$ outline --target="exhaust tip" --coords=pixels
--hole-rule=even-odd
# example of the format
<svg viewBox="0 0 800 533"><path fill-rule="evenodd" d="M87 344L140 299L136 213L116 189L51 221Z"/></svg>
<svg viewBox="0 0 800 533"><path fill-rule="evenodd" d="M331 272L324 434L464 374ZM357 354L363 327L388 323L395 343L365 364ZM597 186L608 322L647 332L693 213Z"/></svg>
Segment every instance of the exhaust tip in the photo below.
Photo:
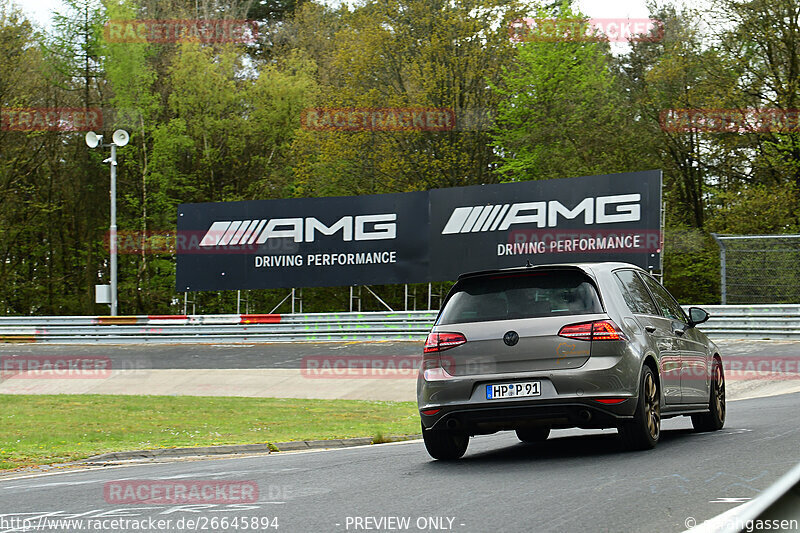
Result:
<svg viewBox="0 0 800 533"><path fill-rule="evenodd" d="M455 418L451 418L447 420L446 424L446 428L452 430L456 429L460 426L460 422Z"/></svg>
<svg viewBox="0 0 800 533"><path fill-rule="evenodd" d="M585 422L587 422L591 420L592 416L591 412L585 409L581 409L578 413L579 418Z"/></svg>

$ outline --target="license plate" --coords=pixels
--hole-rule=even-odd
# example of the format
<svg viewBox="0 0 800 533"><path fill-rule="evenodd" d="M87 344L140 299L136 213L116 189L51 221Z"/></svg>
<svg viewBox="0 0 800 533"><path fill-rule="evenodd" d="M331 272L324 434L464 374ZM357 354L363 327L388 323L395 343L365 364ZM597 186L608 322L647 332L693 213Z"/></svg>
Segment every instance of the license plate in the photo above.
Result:
<svg viewBox="0 0 800 533"><path fill-rule="evenodd" d="M486 396L487 400L536 396L541 395L540 382L538 381L531 382L511 383L486 385Z"/></svg>

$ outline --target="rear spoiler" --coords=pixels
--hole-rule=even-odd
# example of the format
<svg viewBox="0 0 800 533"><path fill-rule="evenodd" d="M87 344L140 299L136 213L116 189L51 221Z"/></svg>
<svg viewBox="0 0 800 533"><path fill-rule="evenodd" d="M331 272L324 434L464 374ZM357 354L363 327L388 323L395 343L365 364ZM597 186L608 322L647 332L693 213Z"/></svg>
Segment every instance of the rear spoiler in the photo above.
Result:
<svg viewBox="0 0 800 533"><path fill-rule="evenodd" d="M496 269L464 273L458 276L457 281L478 277L500 274L512 274L546 270L576 270L588 275L594 279L594 273L576 265L553 265L543 264L541 265L534 265L526 267L517 267L502 269Z"/></svg>

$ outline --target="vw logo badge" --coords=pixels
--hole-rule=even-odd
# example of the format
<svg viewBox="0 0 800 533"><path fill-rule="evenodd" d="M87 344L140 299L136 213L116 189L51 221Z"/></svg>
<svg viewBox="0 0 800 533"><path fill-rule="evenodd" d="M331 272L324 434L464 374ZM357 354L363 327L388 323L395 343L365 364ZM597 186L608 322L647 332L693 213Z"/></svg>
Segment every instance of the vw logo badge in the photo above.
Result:
<svg viewBox="0 0 800 533"><path fill-rule="evenodd" d="M503 340L505 344L509 346L513 346L517 344L519 340L519 336L518 333L512 330L504 334Z"/></svg>

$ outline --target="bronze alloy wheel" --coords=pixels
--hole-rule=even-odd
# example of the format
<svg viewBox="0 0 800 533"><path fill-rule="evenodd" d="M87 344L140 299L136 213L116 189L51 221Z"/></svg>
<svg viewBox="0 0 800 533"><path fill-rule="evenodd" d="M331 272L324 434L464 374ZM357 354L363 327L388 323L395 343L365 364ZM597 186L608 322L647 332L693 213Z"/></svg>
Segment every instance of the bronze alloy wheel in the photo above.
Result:
<svg viewBox="0 0 800 533"><path fill-rule="evenodd" d="M660 433L660 403L658 395L658 391L652 373L647 373L644 381L645 403L645 413L648 431L652 440L658 440Z"/></svg>
<svg viewBox="0 0 800 533"><path fill-rule="evenodd" d="M714 371L713 382L714 386L713 391L714 397L714 401L716 405L716 416L720 422L724 422L726 413L725 386L724 373L723 375L722 365L715 361L714 366Z"/></svg>
<svg viewBox="0 0 800 533"><path fill-rule="evenodd" d="M715 358L713 364L710 385L709 409L707 413L692 415L692 424L697 431L716 431L720 429L724 426L726 414L725 380L723 367L721 361Z"/></svg>
<svg viewBox="0 0 800 533"><path fill-rule="evenodd" d="M626 448L633 450L644 450L654 448L659 441L661 416L660 409L660 393L654 372L649 366L645 365L642 370L639 393L637 400L637 407L632 420L624 422L618 427L620 435Z"/></svg>

